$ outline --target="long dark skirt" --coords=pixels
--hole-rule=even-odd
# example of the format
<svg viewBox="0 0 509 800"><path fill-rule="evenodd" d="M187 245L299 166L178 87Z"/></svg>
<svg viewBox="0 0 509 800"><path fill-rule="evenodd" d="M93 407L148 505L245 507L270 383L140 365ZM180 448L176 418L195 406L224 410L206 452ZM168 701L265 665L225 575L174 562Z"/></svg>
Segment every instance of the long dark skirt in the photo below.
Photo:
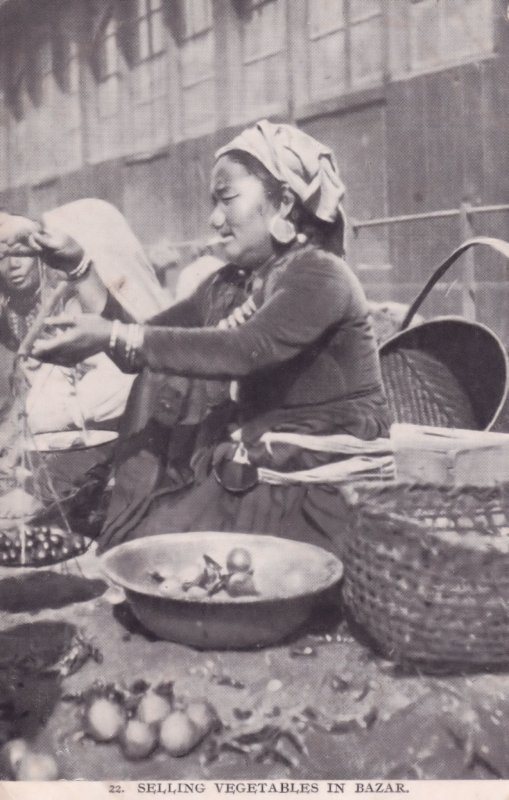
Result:
<svg viewBox="0 0 509 800"><path fill-rule="evenodd" d="M316 544L339 554L351 520L351 513L343 492L336 485L295 485L275 486L262 483L242 494L232 494L218 483L214 475L209 475L203 483L176 491L161 490L148 496L121 526L112 525L99 542L102 549L108 548L122 541L155 534L194 531L218 531L267 534Z"/></svg>
<svg viewBox="0 0 509 800"><path fill-rule="evenodd" d="M254 532L314 543L335 552L340 551L351 520L351 511L340 486L309 484L277 486L259 483L242 492L232 492L219 482L212 467L217 454L234 447L228 440L229 411L227 403L219 404L201 418L200 401L206 391L202 382L189 382L184 379L147 372L137 378L121 430L121 439L117 454L115 486L99 544L100 549L104 550L130 539L163 533L197 531ZM359 412L352 403L350 423L343 431L362 438L372 438L385 433L373 414ZM284 471L314 467L314 462L292 461L286 453ZM311 420L306 432L326 434L317 409L316 431ZM261 430L273 429L270 418ZM272 463L263 465L281 470L281 464ZM341 429L336 423L335 432ZM256 442L252 452L256 454Z"/></svg>

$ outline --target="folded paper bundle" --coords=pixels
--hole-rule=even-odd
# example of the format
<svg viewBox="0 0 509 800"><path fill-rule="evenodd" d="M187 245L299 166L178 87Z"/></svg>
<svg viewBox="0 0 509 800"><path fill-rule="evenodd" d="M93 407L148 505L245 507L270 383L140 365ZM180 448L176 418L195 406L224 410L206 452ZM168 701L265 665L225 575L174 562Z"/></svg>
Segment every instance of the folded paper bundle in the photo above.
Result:
<svg viewBox="0 0 509 800"><path fill-rule="evenodd" d="M403 483L451 486L494 486L498 484L509 482L509 434L404 424L394 424L391 429L391 441L394 453L397 479Z"/></svg>

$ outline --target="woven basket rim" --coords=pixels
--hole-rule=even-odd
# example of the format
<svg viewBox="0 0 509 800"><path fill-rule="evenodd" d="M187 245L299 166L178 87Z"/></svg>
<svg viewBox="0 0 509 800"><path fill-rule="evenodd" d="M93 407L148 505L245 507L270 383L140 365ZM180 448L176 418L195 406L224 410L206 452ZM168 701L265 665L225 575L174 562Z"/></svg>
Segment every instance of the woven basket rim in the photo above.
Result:
<svg viewBox="0 0 509 800"><path fill-rule="evenodd" d="M435 528L424 525L408 516L408 519L401 519L416 533L420 533L426 536L428 541L433 539L465 551L498 554L502 556L509 555L509 537L502 536L498 537L479 533L466 528L463 533ZM391 513L363 511L362 514L380 522L397 522L390 514ZM398 531L402 538L408 538L408 534L403 531Z"/></svg>
<svg viewBox="0 0 509 800"><path fill-rule="evenodd" d="M362 498L366 497L373 500L381 496L386 496L397 493L420 492L432 492L436 494L446 495L451 498L455 499L456 497L468 494L487 496L495 495L501 492L506 493L509 501L509 481L498 483L492 486L481 486L465 484L460 486L448 486L431 482L427 483L421 483L414 481L393 481L391 482L379 482L375 484L364 487L362 491Z"/></svg>
<svg viewBox="0 0 509 800"><path fill-rule="evenodd" d="M397 512L392 512L374 506L376 499L384 496L389 497L395 490L400 492L419 491L423 492L430 491L444 495L452 499L464 495L466 491L477 496L492 497L505 488L509 495L509 484L503 484L493 487L454 487L450 489L429 484L427 485L409 484L401 484L381 486L367 491L368 499L361 499L358 503L356 509L358 524L362 526L362 518L366 516L373 520L395 524L400 523L416 534L425 535L428 541L433 539L461 550L473 552L497 554L504 556L509 554L509 536L499 536L479 533L471 529L466 529L462 532L446 530L426 525L403 509ZM403 529L398 531L403 538L408 538L408 533Z"/></svg>

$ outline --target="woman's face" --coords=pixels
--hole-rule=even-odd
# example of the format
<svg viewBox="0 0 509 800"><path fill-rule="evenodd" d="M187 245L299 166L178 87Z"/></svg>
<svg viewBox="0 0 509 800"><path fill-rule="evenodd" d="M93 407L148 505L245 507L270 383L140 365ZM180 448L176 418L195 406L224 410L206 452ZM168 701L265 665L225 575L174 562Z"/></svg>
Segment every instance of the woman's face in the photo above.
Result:
<svg viewBox="0 0 509 800"><path fill-rule="evenodd" d="M216 163L212 172L211 191L214 209L210 218L210 225L220 234L225 255L229 260L241 266L252 266L262 263L273 253L273 246L269 228L269 224L277 209L267 196L263 183L255 176L249 173L245 167L226 156L222 156Z"/></svg>
<svg viewBox="0 0 509 800"><path fill-rule="evenodd" d="M39 276L35 259L31 257L19 256L11 256L0 260L0 275L7 289L12 293L32 291L36 289L39 283Z"/></svg>

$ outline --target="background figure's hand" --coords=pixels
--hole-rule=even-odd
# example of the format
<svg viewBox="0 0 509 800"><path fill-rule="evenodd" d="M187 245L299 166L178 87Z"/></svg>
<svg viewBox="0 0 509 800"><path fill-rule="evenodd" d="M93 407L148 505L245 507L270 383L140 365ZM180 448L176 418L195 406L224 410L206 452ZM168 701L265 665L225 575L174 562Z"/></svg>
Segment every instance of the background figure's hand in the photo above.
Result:
<svg viewBox="0 0 509 800"><path fill-rule="evenodd" d="M67 273L78 267L84 256L84 251L75 239L60 231L55 229L44 229L32 233L29 238L29 243L40 255L45 264L54 269Z"/></svg>
<svg viewBox="0 0 509 800"><path fill-rule="evenodd" d="M45 330L50 331L55 331L55 335L50 338L38 339L34 344L31 354L34 358L64 366L73 365L89 357L107 349L111 333L111 322L98 315L90 314L82 314L75 317L70 317L66 315L48 318L45 322Z"/></svg>
<svg viewBox="0 0 509 800"><path fill-rule="evenodd" d="M11 249L15 244L26 243L30 235L36 233L40 228L40 224L24 216L10 214L6 212L0 212L0 258L5 251Z"/></svg>

